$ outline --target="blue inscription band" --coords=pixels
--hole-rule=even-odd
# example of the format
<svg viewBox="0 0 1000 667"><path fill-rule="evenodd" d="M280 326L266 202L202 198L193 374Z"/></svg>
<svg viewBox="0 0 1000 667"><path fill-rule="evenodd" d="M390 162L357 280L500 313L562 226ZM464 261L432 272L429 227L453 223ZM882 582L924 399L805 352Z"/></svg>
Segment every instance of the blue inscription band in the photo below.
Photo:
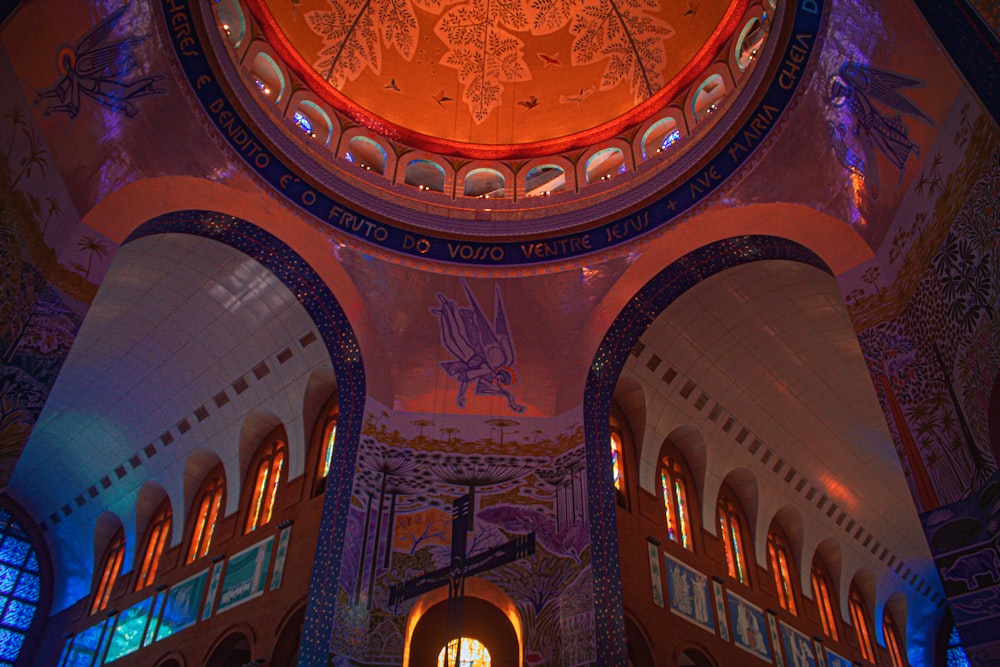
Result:
<svg viewBox="0 0 1000 667"><path fill-rule="evenodd" d="M370 219L317 186L286 157L275 152L244 121L217 78L193 20L191 0L161 0L169 34L183 70L194 93L221 134L251 168L295 206L347 234L393 252L413 257L471 266L516 266L563 260L613 248L663 226L701 202L736 171L763 142L790 101L801 81L819 34L825 0L798 0L790 34L768 89L742 125L697 172L648 205L628 215L581 231L528 241L478 241L427 234L397 227L386 221Z"/></svg>

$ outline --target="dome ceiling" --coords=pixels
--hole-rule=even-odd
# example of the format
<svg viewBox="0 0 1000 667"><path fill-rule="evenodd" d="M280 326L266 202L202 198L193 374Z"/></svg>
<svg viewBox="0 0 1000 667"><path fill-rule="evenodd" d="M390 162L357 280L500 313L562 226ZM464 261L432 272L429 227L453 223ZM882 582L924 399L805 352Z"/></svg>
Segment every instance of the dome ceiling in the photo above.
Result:
<svg viewBox="0 0 1000 667"><path fill-rule="evenodd" d="M490 149L500 154L546 154L611 136L662 107L701 74L736 28L748 0L404 0L249 0L248 5L279 54L318 95L376 131L428 150L462 154Z"/></svg>

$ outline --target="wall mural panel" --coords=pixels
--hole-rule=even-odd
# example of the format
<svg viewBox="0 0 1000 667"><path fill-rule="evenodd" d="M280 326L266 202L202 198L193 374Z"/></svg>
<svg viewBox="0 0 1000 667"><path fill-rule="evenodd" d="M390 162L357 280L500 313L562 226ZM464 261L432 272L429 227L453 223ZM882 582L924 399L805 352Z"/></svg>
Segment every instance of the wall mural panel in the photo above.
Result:
<svg viewBox="0 0 1000 667"><path fill-rule="evenodd" d="M514 598L523 626L526 664L567 665L585 664L594 660L593 584L590 569L590 544L582 425L564 419L510 419L467 415L393 414L369 399L359 450L339 584L332 648L338 664L398 663L402 657L407 618L415 600L391 591L449 564L456 535L452 534L452 502L467 494L471 502L466 549L470 559L501 549L509 541L534 533L536 552L476 573ZM547 456L529 455L528 450L550 452Z"/></svg>

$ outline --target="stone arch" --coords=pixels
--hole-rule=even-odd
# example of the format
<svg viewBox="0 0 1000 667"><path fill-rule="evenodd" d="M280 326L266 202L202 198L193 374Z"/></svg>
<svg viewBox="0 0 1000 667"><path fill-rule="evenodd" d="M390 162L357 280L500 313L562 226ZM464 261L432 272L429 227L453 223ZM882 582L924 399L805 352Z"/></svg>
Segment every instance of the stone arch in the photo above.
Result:
<svg viewBox="0 0 1000 667"><path fill-rule="evenodd" d="M478 614L489 614L493 624L508 624L510 632L507 637L513 637L516 642L516 650L508 655L506 661L494 657L495 665L507 664L518 667L523 666L524 644L523 627L515 603L503 590L491 583L476 577L470 577L465 580L465 590L466 604L471 600L477 601ZM407 618L403 659L403 667L419 667L427 663L418 661L427 656L418 656L410 649L414 641L420 641L422 646L430 646L429 640L423 640L421 635L415 635L425 617L430 623L443 624L443 619L435 618L440 614L444 613L443 606L447 605L447 588L443 587L429 592L417 599ZM470 614L466 612L464 625L468 625ZM435 646L433 656L436 661L439 648Z"/></svg>
<svg viewBox="0 0 1000 667"><path fill-rule="evenodd" d="M144 483L136 496L135 511L135 534L137 540L143 540L148 526L156 510L164 500L168 501L171 513L171 531L167 548L176 545L178 541L178 532L176 528L176 521L177 515L176 504L163 486L159 482L151 480ZM123 565L123 572L127 572L126 567L133 569L136 563L127 561ZM140 546L137 542L136 549Z"/></svg>
<svg viewBox="0 0 1000 667"><path fill-rule="evenodd" d="M253 659L254 633L248 625L242 623L227 628L213 644L207 653L203 664L207 667L242 667Z"/></svg>
<svg viewBox="0 0 1000 667"><path fill-rule="evenodd" d="M243 493L249 472L249 467L255 455L265 439L280 439L284 441L290 458L291 456L287 433L279 417L271 413L255 409L245 416L240 432L237 468L231 471L232 462L228 462L226 473L227 479L234 480L232 493L227 493L227 501L226 516L238 510L243 500ZM283 477L286 482L292 478L291 472Z"/></svg>
<svg viewBox="0 0 1000 667"><path fill-rule="evenodd" d="M174 530L177 531L176 538L172 540L172 544L176 544L185 538L194 500L207 476L218 466L223 463L216 452L203 449L196 449L189 454L185 463L183 499L183 506L174 508ZM224 497L232 494L228 478L223 467Z"/></svg>
<svg viewBox="0 0 1000 667"><path fill-rule="evenodd" d="M805 525L800 508L787 503L771 516L761 516L762 524L767 526L763 541L764 551L757 556L766 559L757 561L767 564L766 539L772 525L776 524L780 527L788 541L796 565L800 591L805 591L809 581L809 568L804 564L803 555L805 540Z"/></svg>
<svg viewBox="0 0 1000 667"><path fill-rule="evenodd" d="M611 476L610 453L604 445L611 435L608 421L614 390L629 355L642 334L663 311L681 295L709 276L734 266L766 259L784 259L808 264L832 274L826 263L816 254L801 244L778 237L748 235L718 240L681 256L671 253L676 259L634 288L614 290L618 305L610 311L619 313L601 334L602 340L592 358L586 360L589 370L583 401L586 468L590 490L588 495L595 610L595 630L598 654L607 657L610 664L621 664L626 660L616 518L616 504ZM702 500L702 507L713 507L718 488L707 490ZM592 321L590 326L601 326L598 322Z"/></svg>
<svg viewBox="0 0 1000 667"><path fill-rule="evenodd" d="M269 664L273 667L294 667L297 662L305 614L305 600L301 600L291 608L277 626L275 644Z"/></svg>

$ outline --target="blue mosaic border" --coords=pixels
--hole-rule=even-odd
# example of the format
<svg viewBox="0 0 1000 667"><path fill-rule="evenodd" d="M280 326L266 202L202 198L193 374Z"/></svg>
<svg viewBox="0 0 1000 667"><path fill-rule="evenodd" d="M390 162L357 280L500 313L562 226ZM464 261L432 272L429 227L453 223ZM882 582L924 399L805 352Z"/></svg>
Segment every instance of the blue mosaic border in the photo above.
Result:
<svg viewBox="0 0 1000 667"><path fill-rule="evenodd" d="M707 278L727 269L761 260L784 260L800 262L821 269L832 276L833 272L814 252L799 244L779 237L767 236L741 236L718 241L683 256L656 275L627 303L609 328L593 360L586 384L584 403L584 419L587 478L597 482L588 484L588 506L591 523L591 559L594 583L595 629L598 665L627 665L615 501L610 453L606 444L610 436L609 420L614 388L629 355L641 336L657 317L682 294Z"/></svg>
<svg viewBox="0 0 1000 667"><path fill-rule="evenodd" d="M340 413L334 448L334 461L327 482L300 648L299 665L327 665L335 611L337 590L357 453L363 419L366 391L364 368L357 339L344 311L319 275L292 249L279 239L261 228L235 217L214 212L189 210L170 213L152 219L135 230L123 243L154 235L172 233L188 234L221 242L248 255L276 275L298 299L315 324L328 351L337 381Z"/></svg>
<svg viewBox="0 0 1000 667"><path fill-rule="evenodd" d="M345 233L388 250L413 257L471 266L517 266L559 261L609 249L658 229L706 199L748 159L767 137L798 88L818 38L826 0L797 0L788 41L769 87L744 123L698 172L650 204L630 214L577 233L558 235L528 242L462 240L408 231L384 220L370 219L316 185L286 157L279 154L242 119L241 108L234 103L209 63L208 53L193 19L192 6L197 0L161 0L168 32L180 64L196 95L215 127L252 170L296 207Z"/></svg>

